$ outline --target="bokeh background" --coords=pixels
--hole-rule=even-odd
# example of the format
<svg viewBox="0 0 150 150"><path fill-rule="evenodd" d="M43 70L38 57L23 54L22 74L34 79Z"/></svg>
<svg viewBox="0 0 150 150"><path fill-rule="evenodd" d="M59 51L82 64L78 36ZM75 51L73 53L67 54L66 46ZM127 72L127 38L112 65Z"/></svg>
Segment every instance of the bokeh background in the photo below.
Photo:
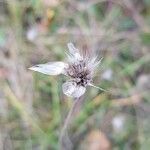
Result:
<svg viewBox="0 0 150 150"><path fill-rule="evenodd" d="M77 48L87 50L94 50L99 56L104 58L98 70L94 79L95 85L100 86L110 92L103 92L93 88L88 88L81 102L76 109L76 113L72 117L68 130L68 134L73 146L71 149L76 150L150 150L150 56L150 0L67 0L0 0L0 150L58 150L60 133L65 119L73 104L73 100L65 96L62 92L61 84L66 80L64 76L53 77L30 71L28 68L36 64L43 63L50 61L60 61L64 60L68 42L73 42Z"/></svg>

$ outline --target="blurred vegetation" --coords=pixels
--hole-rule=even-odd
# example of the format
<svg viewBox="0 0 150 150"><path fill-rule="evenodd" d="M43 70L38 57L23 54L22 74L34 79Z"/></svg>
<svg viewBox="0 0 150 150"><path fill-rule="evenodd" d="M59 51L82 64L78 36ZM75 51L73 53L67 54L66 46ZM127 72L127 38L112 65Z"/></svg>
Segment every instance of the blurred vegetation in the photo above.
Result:
<svg viewBox="0 0 150 150"><path fill-rule="evenodd" d="M64 60L65 56L66 44L71 41L79 48L93 50L100 56L104 57L94 80L95 84L109 91L110 92L102 92L96 89L89 88L86 93L81 104L76 109L76 113L73 117L68 130L69 137L73 145L73 149L80 150L149 150L150 146L150 97L149 93L150 89L150 0L78 0L74 1L64 0L1 0L0 3L0 98L0 150L59 150L59 137L65 119L73 103L73 100L63 95L61 86L65 79L63 76L53 77L31 72L27 68L39 63L45 63L49 61Z"/></svg>

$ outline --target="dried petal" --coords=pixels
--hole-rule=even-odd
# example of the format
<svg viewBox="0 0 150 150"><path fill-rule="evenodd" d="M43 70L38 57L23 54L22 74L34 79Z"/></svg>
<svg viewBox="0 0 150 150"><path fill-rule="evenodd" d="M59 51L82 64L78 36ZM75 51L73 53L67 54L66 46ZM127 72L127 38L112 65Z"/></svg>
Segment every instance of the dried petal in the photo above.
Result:
<svg viewBox="0 0 150 150"><path fill-rule="evenodd" d="M48 62L50 63L36 65L28 69L35 71L45 74L50 75L54 75L65 74L64 69L64 68L68 66L69 65L62 62Z"/></svg>
<svg viewBox="0 0 150 150"><path fill-rule="evenodd" d="M79 50L77 48L76 49L72 43L68 43L68 48L70 53L69 58L71 61L71 62L74 61L78 61L83 60L83 58L80 54Z"/></svg>
<svg viewBox="0 0 150 150"><path fill-rule="evenodd" d="M86 90L86 88L82 86L77 85L76 82L72 81L67 81L69 82L66 82L62 85L63 93L68 96L76 98L78 98L84 94Z"/></svg>
<svg viewBox="0 0 150 150"><path fill-rule="evenodd" d="M74 55L75 53L79 53L79 50L78 49L74 47L73 43L68 43L67 45L70 53Z"/></svg>

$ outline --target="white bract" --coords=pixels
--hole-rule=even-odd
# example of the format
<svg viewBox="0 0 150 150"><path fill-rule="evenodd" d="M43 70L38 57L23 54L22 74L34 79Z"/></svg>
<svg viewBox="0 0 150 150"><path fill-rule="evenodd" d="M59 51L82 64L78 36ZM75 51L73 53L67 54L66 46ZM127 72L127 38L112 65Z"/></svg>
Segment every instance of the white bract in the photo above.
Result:
<svg viewBox="0 0 150 150"><path fill-rule="evenodd" d="M40 72L44 74L51 75L58 75L62 73L63 73L64 69L64 68L68 66L69 65L62 62L48 62L50 63L36 65L28 69L30 69L31 70Z"/></svg>
<svg viewBox="0 0 150 150"><path fill-rule="evenodd" d="M35 71L45 74L50 75L57 75L61 74L65 75L70 78L70 80L65 82L62 86L63 92L66 95L70 97L77 98L78 98L84 94L86 90L86 86L90 86L95 87L99 89L104 91L102 88L94 86L92 83L93 73L94 75L94 70L96 67L101 61L101 58L98 62L97 59L97 57L92 57L83 56L80 51L76 48L74 46L72 43L68 43L69 54L67 51L66 53L68 58L68 62L67 63L61 62L48 62L50 63L36 65L28 69Z"/></svg>

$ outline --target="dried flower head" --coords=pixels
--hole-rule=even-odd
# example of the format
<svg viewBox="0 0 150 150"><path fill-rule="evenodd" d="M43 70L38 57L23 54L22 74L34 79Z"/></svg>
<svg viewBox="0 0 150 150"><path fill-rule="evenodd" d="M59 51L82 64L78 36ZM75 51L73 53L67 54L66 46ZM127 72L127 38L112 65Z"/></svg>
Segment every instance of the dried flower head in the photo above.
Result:
<svg viewBox="0 0 150 150"><path fill-rule="evenodd" d="M101 59L99 60L98 61L96 56L91 57L87 55L83 55L77 48L76 49L72 43L68 43L68 45L69 53L66 53L68 58L68 59L67 63L61 62L48 62L50 63L36 65L28 69L40 72L44 74L51 75L56 75L63 74L70 78L71 79L67 81L62 85L63 93L68 96L75 98L78 98L84 94L87 86L92 86L99 89L105 91L101 88L97 87L92 84L92 79L94 75L94 71L97 66L101 61Z"/></svg>

